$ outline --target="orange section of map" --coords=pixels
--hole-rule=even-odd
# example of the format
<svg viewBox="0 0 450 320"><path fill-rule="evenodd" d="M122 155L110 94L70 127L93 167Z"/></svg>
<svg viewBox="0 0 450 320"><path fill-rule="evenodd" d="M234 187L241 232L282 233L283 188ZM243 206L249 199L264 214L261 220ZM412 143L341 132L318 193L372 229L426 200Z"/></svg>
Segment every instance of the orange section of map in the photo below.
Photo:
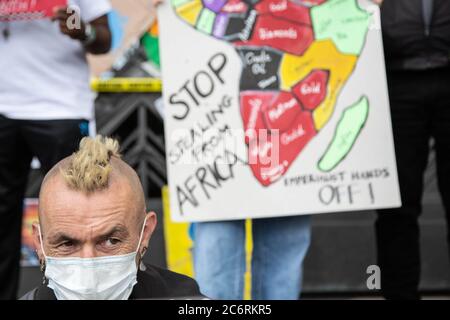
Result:
<svg viewBox="0 0 450 320"><path fill-rule="evenodd" d="M281 90L290 91L298 83L316 69L325 70L329 70L330 74L328 85L327 95L323 102L317 107L313 113L314 124L317 130L321 130L332 116L339 93L349 78L355 68L358 57L353 55L341 54L331 40L325 40L313 42L303 56L298 56L287 54L283 56L280 67Z"/></svg>

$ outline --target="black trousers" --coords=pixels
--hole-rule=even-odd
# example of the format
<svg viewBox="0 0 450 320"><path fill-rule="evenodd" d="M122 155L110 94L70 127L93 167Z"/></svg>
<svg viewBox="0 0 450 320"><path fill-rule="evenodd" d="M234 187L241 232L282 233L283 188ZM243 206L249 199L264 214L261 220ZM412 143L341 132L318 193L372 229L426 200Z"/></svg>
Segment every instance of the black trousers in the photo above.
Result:
<svg viewBox="0 0 450 320"><path fill-rule="evenodd" d="M444 68L435 70L421 71L400 71L388 73L388 81L397 161L402 202L402 207L398 209L382 210L378 212L376 227L378 263L381 270L381 290L386 299L420 299L418 290L421 266L420 261L419 230L418 219L422 211L421 200L423 192L424 174L427 164L431 138L434 138L435 144L437 172L439 190L445 207L448 231L450 216L450 68Z"/></svg>
<svg viewBox="0 0 450 320"><path fill-rule="evenodd" d="M72 154L77 148L82 136L88 133L87 120L73 120L39 121L12 120L0 115L0 300L16 299L19 279L19 267L21 244L21 233L23 202L32 157L36 156L42 164L42 171L46 172L62 159Z"/></svg>

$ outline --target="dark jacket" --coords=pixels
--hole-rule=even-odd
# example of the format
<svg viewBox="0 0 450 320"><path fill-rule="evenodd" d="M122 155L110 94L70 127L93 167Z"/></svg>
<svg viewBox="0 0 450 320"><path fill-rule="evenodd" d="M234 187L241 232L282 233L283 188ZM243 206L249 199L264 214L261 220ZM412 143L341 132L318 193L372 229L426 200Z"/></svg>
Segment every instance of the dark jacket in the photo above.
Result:
<svg viewBox="0 0 450 320"><path fill-rule="evenodd" d="M196 281L186 276L153 266L146 265L147 269L144 271L138 271L137 278L137 283L134 287L129 300L144 299L151 299L202 298L199 288ZM19 300L56 300L53 290L44 285L42 285L27 293L27 294Z"/></svg>
<svg viewBox="0 0 450 320"><path fill-rule="evenodd" d="M381 16L386 59L388 68L399 65L404 60L413 60L419 58L423 60L432 59L443 59L448 61L450 54L450 0L434 0L429 28L428 30L425 22L423 6L422 0L384 0L381 9Z"/></svg>

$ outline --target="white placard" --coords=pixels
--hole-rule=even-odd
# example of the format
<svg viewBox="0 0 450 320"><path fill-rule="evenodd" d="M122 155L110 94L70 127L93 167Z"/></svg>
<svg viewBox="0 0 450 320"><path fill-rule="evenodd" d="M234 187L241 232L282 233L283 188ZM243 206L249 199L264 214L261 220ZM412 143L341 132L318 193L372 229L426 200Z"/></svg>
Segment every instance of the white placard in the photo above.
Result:
<svg viewBox="0 0 450 320"><path fill-rule="evenodd" d="M401 205L393 141L378 7L366 0L170 0L159 7L160 38L165 114L166 143L171 212L174 221L210 221L283 216L397 207Z"/></svg>

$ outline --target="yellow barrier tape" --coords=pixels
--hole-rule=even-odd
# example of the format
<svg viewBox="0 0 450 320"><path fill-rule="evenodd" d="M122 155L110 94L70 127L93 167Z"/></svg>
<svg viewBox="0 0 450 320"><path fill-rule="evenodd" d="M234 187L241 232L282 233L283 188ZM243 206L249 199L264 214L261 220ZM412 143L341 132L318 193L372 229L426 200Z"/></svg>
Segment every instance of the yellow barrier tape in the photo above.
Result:
<svg viewBox="0 0 450 320"><path fill-rule="evenodd" d="M162 84L161 79L151 78L113 78L104 80L96 78L91 80L91 86L92 90L97 92L120 93L148 93L161 92L162 88Z"/></svg>

